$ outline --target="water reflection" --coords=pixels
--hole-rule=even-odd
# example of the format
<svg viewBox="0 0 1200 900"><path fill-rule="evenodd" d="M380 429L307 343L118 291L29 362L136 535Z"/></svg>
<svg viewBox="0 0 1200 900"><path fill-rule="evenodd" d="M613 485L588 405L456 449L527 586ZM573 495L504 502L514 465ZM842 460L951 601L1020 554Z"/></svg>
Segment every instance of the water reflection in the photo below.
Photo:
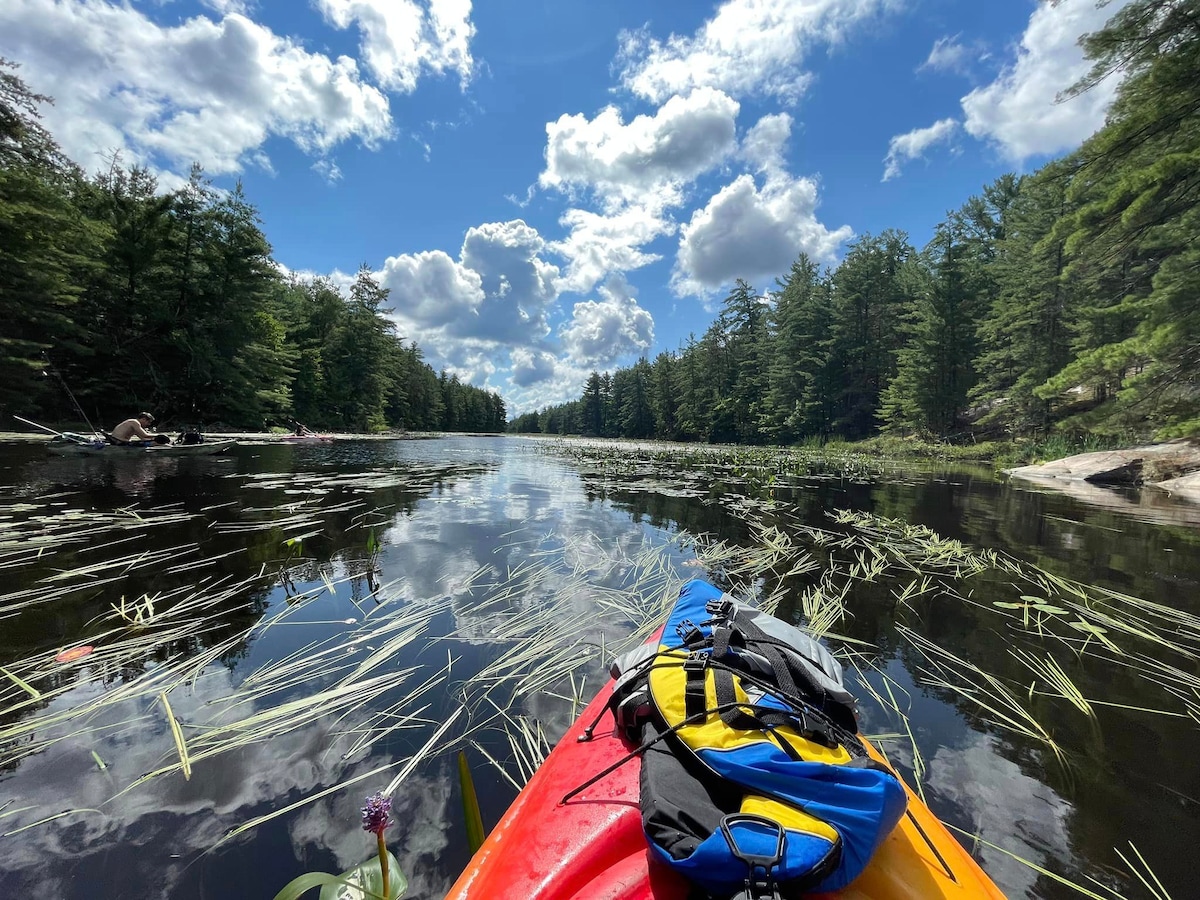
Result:
<svg viewBox="0 0 1200 900"><path fill-rule="evenodd" d="M317 644L361 634L401 610L428 612L428 634L399 650L380 671L416 670L413 684L455 659L451 675L421 698L429 722L447 717L472 676L518 650L505 629L531 611L554 602L580 642L606 646L629 626L600 612L599 591L631 583L637 558L654 549L680 578L693 576L690 554L671 544L681 530L743 544L751 539L750 518L738 504L755 493L744 481L718 474L675 479L659 471L627 479L579 469L519 440L452 440L240 447L228 457L117 461L44 459L38 447L0 447L0 502L10 507L0 539L0 561L9 577L0 596L0 664L11 665L92 635L118 596L177 595L200 582L246 584L223 608L220 627L151 652L129 673L80 665L56 677L64 691L36 712L73 707L244 632L252 635L170 696L175 716L194 734L255 672ZM363 751L343 758L374 719L327 720L198 763L189 782L176 772L128 790L142 775L174 760L176 749L160 706L151 694L103 709L84 728L40 749L29 742L0 773L0 834L0 896L117 897L267 897L302 870L348 868L368 853L356 818L361 796L385 784L394 768L221 844L230 828L339 783L403 761L426 741L431 727L389 731ZM1058 768L1039 747L988 726L969 702L921 683L921 661L902 651L895 633L892 585L856 588L847 634L877 647L868 657L911 696L908 712L927 771L930 805L952 823L1037 863L1112 880L1113 848L1132 835L1167 884L1187 884L1188 855L1177 850L1200 840L1189 720L1104 707L1093 724L1062 702L1038 701L1073 764ZM921 523L974 546L1003 550L1053 572L1199 610L1197 530L1139 520L999 482L983 469L802 478L771 488L788 520L828 526L827 511L847 507ZM468 859L452 759L434 756L399 791L392 845L411 880L410 898L439 898ZM914 606L930 638L1017 683L1026 678L985 607L926 598ZM131 505L149 520L155 508L179 520L106 531L35 557L2 542L33 515L114 515ZM1132 672L1081 664L1070 672L1086 693L1130 705L1154 705ZM1057 897L1070 894L994 850L979 855L1010 896ZM540 693L518 710L554 738L573 716L573 703ZM476 757L476 778L486 823L494 823L513 796L512 788ZM170 550L173 558L92 577L58 577L82 566ZM895 733L899 723L865 703L864 729ZM911 776L915 761L911 745L894 740L887 751ZM15 607L18 592L43 593L55 589L54 601ZM382 646L373 640L344 650L344 660L358 660ZM597 662L578 691L589 695L604 675ZM484 735L485 748L503 760L512 750ZM97 809L26 828L65 809ZM320 680L291 686L296 697L321 687ZM378 697L375 710L386 710L403 692ZM251 627L277 615L281 624L259 631ZM0 726L34 711L0 717Z"/></svg>
<svg viewBox="0 0 1200 900"><path fill-rule="evenodd" d="M929 762L928 791L940 807L955 809L955 818L967 823L966 830L1003 851L983 845L978 856L993 879L1004 885L1008 898L1038 897L1039 874L1008 854L1045 866L1054 865L1058 870L1074 861L1068 828L1072 806L1050 788L1001 755L994 737L975 733L963 747L939 747Z"/></svg>

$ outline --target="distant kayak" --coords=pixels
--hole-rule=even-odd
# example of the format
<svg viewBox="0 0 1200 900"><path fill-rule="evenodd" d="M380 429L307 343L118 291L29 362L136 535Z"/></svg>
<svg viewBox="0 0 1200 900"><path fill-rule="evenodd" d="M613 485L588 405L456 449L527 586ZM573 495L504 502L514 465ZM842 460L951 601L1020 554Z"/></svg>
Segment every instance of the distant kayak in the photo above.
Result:
<svg viewBox="0 0 1200 900"><path fill-rule="evenodd" d="M87 436L67 433L49 441L47 447L50 454L62 456L96 456L119 457L158 456L201 456L219 454L237 444L236 440L230 439L189 444L113 444Z"/></svg>
<svg viewBox="0 0 1200 900"><path fill-rule="evenodd" d="M574 723L487 838L445 900L685 900L691 895L688 882L651 855L642 826L639 798L640 758L635 758L562 805L563 796L622 757L632 748L613 730L598 729L592 741L580 742L586 724L596 718L609 700L613 684L611 679ZM876 852L864 872L847 887L835 893L805 896L865 900L1001 900L1004 895L927 806L906 787L908 810ZM882 757L868 745L871 756L882 762Z"/></svg>

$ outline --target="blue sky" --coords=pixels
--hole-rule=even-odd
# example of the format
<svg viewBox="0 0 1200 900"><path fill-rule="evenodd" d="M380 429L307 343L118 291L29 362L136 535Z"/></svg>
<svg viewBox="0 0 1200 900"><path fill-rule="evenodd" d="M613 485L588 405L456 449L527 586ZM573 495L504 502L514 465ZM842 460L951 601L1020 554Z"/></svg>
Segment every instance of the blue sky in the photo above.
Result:
<svg viewBox="0 0 1200 900"><path fill-rule="evenodd" d="M198 159L221 188L242 179L283 267L343 281L365 262L389 289L399 333L418 341L432 364L502 393L516 412L578 396L585 375L670 349L707 327L714 307L737 276L766 291L800 251L833 265L856 235L899 227L921 246L946 213L1005 171L1026 171L1076 146L1102 124L1116 81L1063 103L1054 99L1087 69L1076 42L1125 2L1002 0L641 0L313 0L309 2L6 0L0 5L0 55L16 60L33 89L57 98L45 122L73 158L94 170L113 152L155 170L168 188Z"/></svg>

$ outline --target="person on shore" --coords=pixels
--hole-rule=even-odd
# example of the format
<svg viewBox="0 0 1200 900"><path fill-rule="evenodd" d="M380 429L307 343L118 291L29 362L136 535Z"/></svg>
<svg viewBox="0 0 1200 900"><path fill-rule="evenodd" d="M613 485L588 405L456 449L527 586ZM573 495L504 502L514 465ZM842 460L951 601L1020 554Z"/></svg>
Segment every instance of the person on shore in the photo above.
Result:
<svg viewBox="0 0 1200 900"><path fill-rule="evenodd" d="M294 422L294 435L300 437L315 436L315 432L313 432L300 422Z"/></svg>
<svg viewBox="0 0 1200 900"><path fill-rule="evenodd" d="M111 431L110 436L115 443L128 444L136 441L155 442L160 436L150 431L155 421L154 416L148 412L141 412L137 417L126 419L119 424Z"/></svg>

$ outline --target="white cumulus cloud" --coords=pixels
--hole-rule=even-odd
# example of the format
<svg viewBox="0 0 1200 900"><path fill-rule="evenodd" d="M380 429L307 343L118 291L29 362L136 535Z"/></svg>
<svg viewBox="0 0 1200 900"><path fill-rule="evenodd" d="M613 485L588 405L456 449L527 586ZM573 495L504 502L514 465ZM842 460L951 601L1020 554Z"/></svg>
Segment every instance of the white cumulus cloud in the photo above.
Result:
<svg viewBox="0 0 1200 900"><path fill-rule="evenodd" d="M661 255L644 251L642 247L660 236L674 233L676 226L661 210L645 204L631 204L609 215L572 207L559 218L559 224L569 229L565 239L549 243L549 248L567 260L567 267L561 283L562 289L584 294L593 289L608 273L629 272L661 259Z"/></svg>
<svg viewBox="0 0 1200 900"><path fill-rule="evenodd" d="M959 124L954 118L944 118L927 127L915 129L904 134L894 136L890 139L888 152L884 161L886 165L882 180L886 182L899 175L904 164L913 160L922 158L927 150L934 145L948 141L956 132Z"/></svg>
<svg viewBox="0 0 1200 900"><path fill-rule="evenodd" d="M449 72L457 73L464 86L471 78L474 67L470 46L475 30L470 18L472 6L470 0L430 0L424 5L413 0L316 0L316 5L330 23L343 30L356 23L362 35L361 51L364 61L380 84L389 90L413 92L423 72L439 75Z"/></svg>
<svg viewBox="0 0 1200 900"><path fill-rule="evenodd" d="M957 72L961 73L965 71L971 51L960 40L961 35L940 37L936 40L926 60L918 67L918 71L929 70L943 72Z"/></svg>
<svg viewBox="0 0 1200 900"><path fill-rule="evenodd" d="M607 107L591 119L582 114L566 114L547 124L545 167L539 178L539 186L560 191L578 199L589 197L600 209L568 208L559 219L569 234L550 246L568 262L561 288L585 294L610 273L626 273L658 260L660 256L643 249L646 244L677 229L668 209L683 203L686 185L732 156L737 148L736 121L740 105L726 94L710 88L700 88L684 96L673 96L652 115L639 115L626 122L617 107Z"/></svg>
<svg viewBox="0 0 1200 900"><path fill-rule="evenodd" d="M672 34L664 41L650 35L647 29L622 33L620 55L622 85L634 93L658 103L673 95L698 87L714 87L736 96L763 94L791 101L801 96L812 77L801 67L814 46L837 44L852 26L874 17L890 7L899 5L898 0L728 0L691 36Z"/></svg>
<svg viewBox="0 0 1200 900"><path fill-rule="evenodd" d="M504 398L510 417L579 399L591 368L574 365L564 358L560 357L555 360L553 377L533 382L527 386L518 385L513 377L508 378Z"/></svg>
<svg viewBox="0 0 1200 900"><path fill-rule="evenodd" d="M391 291L389 302L399 323L422 331L441 327L460 319L473 318L485 297L479 274L455 261L443 251L437 250L388 257L379 276L380 284Z"/></svg>
<svg viewBox="0 0 1200 900"><path fill-rule="evenodd" d="M34 90L55 97L55 105L46 109L45 122L69 155L91 170L102 164L107 153L122 150L125 160L181 172L198 160L213 174L240 172L248 163L270 167L261 145L272 135L289 139L307 153L321 154L354 137L372 148L392 134L388 98L378 89L363 81L354 59L317 54L245 17L233 13L216 22L201 15L170 26L160 25L133 7L92 0L8 0L0 5L0 54L23 62L21 74Z"/></svg>
<svg viewBox="0 0 1200 900"><path fill-rule="evenodd" d="M457 261L441 249L389 257L375 277L390 291L388 302L400 335L418 342L434 369L445 368L462 379L482 386L500 367L496 361L515 348L539 349L550 332L549 315L559 296L559 268L541 257L547 245L536 229L519 220L481 224L467 230Z"/></svg>
<svg viewBox="0 0 1200 900"><path fill-rule="evenodd" d="M510 381L516 386L524 388L553 379L556 373L557 359L554 355L546 351L527 348L516 348L510 353L511 371Z"/></svg>
<svg viewBox="0 0 1200 900"><path fill-rule="evenodd" d="M1040 3L1033 12L1021 40L1015 62L1004 68L993 82L970 92L962 101L966 130L975 137L992 141L1009 160L1020 161L1037 154L1051 154L1074 148L1103 125L1105 115L1121 79L1112 77L1079 96L1057 102L1057 98L1091 69L1078 42L1082 35L1098 30L1128 0L1118 0L1098 8L1095 0L1063 0L1058 4Z"/></svg>
<svg viewBox="0 0 1200 900"><path fill-rule="evenodd" d="M611 276L599 290L601 300L587 300L575 304L571 321L560 329L560 335L568 360L577 366L607 366L623 356L647 351L654 340L654 324L652 314L637 303L632 287L621 276Z"/></svg>
<svg viewBox="0 0 1200 900"><path fill-rule="evenodd" d="M617 108L609 105L591 120L582 114L565 114L547 125L546 165L539 177L540 186L567 191L586 189L613 203L636 200L651 191L671 198L679 187L721 162L736 146L736 120L740 104L721 91L703 87L684 96L671 97L654 115L638 115L626 124Z"/></svg>
<svg viewBox="0 0 1200 900"><path fill-rule="evenodd" d="M711 197L705 207L694 212L689 223L683 225L671 285L676 295L705 295L741 277L752 280L772 277L785 270L801 251L816 260L832 261L840 245L854 235L848 224L832 231L817 219L818 189L814 179L793 176L784 169L784 148L790 135L791 117L785 114L770 114L759 120L745 136L740 153L762 176L761 187L752 174L742 174Z"/></svg>
<svg viewBox="0 0 1200 900"><path fill-rule="evenodd" d="M793 121L791 116L786 113L764 115L749 131L743 139L740 154L756 172L777 173L782 171L785 166L784 152L791 133Z"/></svg>
<svg viewBox="0 0 1200 900"><path fill-rule="evenodd" d="M449 325L451 332L462 336L483 338L507 344L520 344L539 340L549 334L548 309L558 299L559 268L540 257L547 245L536 229L519 219L500 223L490 223L474 227L467 231L461 251L461 264L478 273L486 297L477 309L477 321L459 319Z"/></svg>

